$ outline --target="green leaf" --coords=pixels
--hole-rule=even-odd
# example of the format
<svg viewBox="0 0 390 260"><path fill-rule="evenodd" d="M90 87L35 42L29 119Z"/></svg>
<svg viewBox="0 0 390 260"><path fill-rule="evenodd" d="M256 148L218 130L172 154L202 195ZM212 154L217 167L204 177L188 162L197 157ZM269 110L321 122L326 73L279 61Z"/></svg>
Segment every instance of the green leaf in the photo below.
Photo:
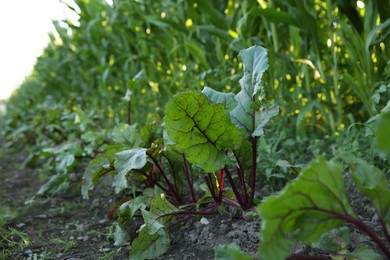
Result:
<svg viewBox="0 0 390 260"><path fill-rule="evenodd" d="M218 246L214 247L215 258L213 259L218 260L250 260L254 258L250 256L241 251L239 247L235 244L228 244L230 245L226 245Z"/></svg>
<svg viewBox="0 0 390 260"><path fill-rule="evenodd" d="M338 228L337 228L330 231L322 235L319 241L315 243L313 243L313 247L329 251L338 252L349 247L351 240L351 234L349 228L345 226L339 228Z"/></svg>
<svg viewBox="0 0 390 260"><path fill-rule="evenodd" d="M123 99L122 100L127 102L131 101L131 97L133 93L131 90L127 89L126 92L125 96L121 98Z"/></svg>
<svg viewBox="0 0 390 260"><path fill-rule="evenodd" d="M37 193L37 195L46 196L50 196L55 194L63 190L66 190L69 186L69 178L67 174L56 174L51 177L45 184L41 186Z"/></svg>
<svg viewBox="0 0 390 260"><path fill-rule="evenodd" d="M150 234L148 227L144 227L140 232L139 236L133 241L132 246L130 253L130 259L152 259L159 256L163 254L168 250L170 243L169 237L167 233L161 235L156 233L154 234Z"/></svg>
<svg viewBox="0 0 390 260"><path fill-rule="evenodd" d="M164 194L161 194L156 196L151 200L150 205L150 211L142 210L142 214L145 222L149 230L150 234L154 234L157 233L161 234L166 232L165 227L165 223L169 220L173 218L173 215L166 215L178 211L178 209L170 203L169 203Z"/></svg>
<svg viewBox="0 0 390 260"><path fill-rule="evenodd" d="M61 174L65 174L69 172L70 169L74 166L75 166L76 161L75 160L75 155L73 154L65 153L57 156L56 159L57 163L56 164L56 172Z"/></svg>
<svg viewBox="0 0 390 260"><path fill-rule="evenodd" d="M383 256L379 254L379 253L368 245L366 244L359 244L351 254L351 256L358 259L359 260L364 260L368 259L373 260L382 260L383 258Z"/></svg>
<svg viewBox="0 0 390 260"><path fill-rule="evenodd" d="M87 167L83 175L81 191L82 195L84 199L89 199L89 191L91 191L98 182L102 176L109 172L114 170L113 164L115 159L114 154L122 150L125 146L116 144L117 145L111 145L105 148L106 152L99 155L90 162Z"/></svg>
<svg viewBox="0 0 390 260"><path fill-rule="evenodd" d="M235 97L237 104L235 108L230 113L233 123L244 129L252 136L259 136L264 135L263 128L269 121L273 117L279 113L279 108L275 106L267 107L269 108L263 107L260 109L256 109L258 100L259 97L264 98L263 88L261 79L263 74L268 67L268 62L267 51L265 48L258 46L253 46L245 50L241 51L239 55L243 61L244 75L239 82L241 86L241 90Z"/></svg>
<svg viewBox="0 0 390 260"><path fill-rule="evenodd" d="M115 159L114 166L118 173L114 178L113 187L115 188L115 192L118 193L122 190L128 187L128 183L126 177L128 172L135 169L142 169L146 165L147 161L147 153L146 155L147 148L134 148L132 149L123 151L115 154Z"/></svg>
<svg viewBox="0 0 390 260"><path fill-rule="evenodd" d="M116 225L116 226L114 234L114 245L119 247L125 245L130 239L130 237L127 231L123 229L120 225Z"/></svg>
<svg viewBox="0 0 390 260"><path fill-rule="evenodd" d="M225 110L229 111L233 110L236 106L237 103L234 98L236 96L232 93L225 93L213 90L213 89L208 87L204 87L202 91L202 93L206 95L209 101L213 104L221 104L224 106Z"/></svg>
<svg viewBox="0 0 390 260"><path fill-rule="evenodd" d="M285 23L286 25L290 25L298 27L299 26L296 20L291 16L287 13L283 11L270 8L261 9L257 8L253 8L248 14L249 17L253 19L254 18L258 16L264 16L267 20L268 21L275 23Z"/></svg>
<svg viewBox="0 0 390 260"><path fill-rule="evenodd" d="M389 136L390 130L390 101L389 101L385 108L384 108L379 116L378 120L375 123L375 134L378 140L377 145L379 151L385 156L389 159L390 159L390 140Z"/></svg>
<svg viewBox="0 0 390 260"><path fill-rule="evenodd" d="M390 191L388 187L388 182L386 177L384 173L377 168L369 164L365 161L361 159L355 157L350 154L344 154L340 156L343 160L351 166L351 174L354 181L359 190L363 192L372 202L374 206L386 225L388 230L390 231Z"/></svg>
<svg viewBox="0 0 390 260"><path fill-rule="evenodd" d="M129 220L133 217L137 210L146 208L147 205L149 205L150 197L148 196L142 195L144 196L139 196L122 204L119 208L118 213L118 221L121 226L122 226Z"/></svg>
<svg viewBox="0 0 390 260"><path fill-rule="evenodd" d="M109 134L109 138L115 143L121 144L122 143L127 144L133 147L137 147L142 143L142 139L140 135L140 132L138 128L137 124L127 125L129 124L118 124Z"/></svg>
<svg viewBox="0 0 390 260"><path fill-rule="evenodd" d="M231 123L229 117L221 104L211 105L205 95L193 91L176 94L167 104L166 107L165 128L169 137L175 144L175 148L186 155L188 161L199 166L208 172L213 172L224 167L226 160L226 151L239 146L242 140L242 136L235 126Z"/></svg>
<svg viewBox="0 0 390 260"><path fill-rule="evenodd" d="M198 59L202 66L206 69L210 68L209 67L209 65L207 61L205 53L205 49L199 46L193 41L185 40L184 46L189 50L194 57L194 58Z"/></svg>
<svg viewBox="0 0 390 260"><path fill-rule="evenodd" d="M75 121L73 121L77 124L79 124L79 126L82 131L84 131L86 130L88 126L92 126L93 124L93 122L90 116L85 113L82 109L78 107L74 107L73 110L75 113Z"/></svg>
<svg viewBox="0 0 390 260"><path fill-rule="evenodd" d="M353 212L347 200L343 183L342 173L343 167L339 164L333 161L327 162L320 156L316 161L312 162L301 174L295 181L287 185L285 189L278 195L269 197L258 208L260 214L263 221L262 224L260 249L261 259L285 259L289 252L289 248L297 241L301 241L305 243L313 243L318 241L323 233L327 232L343 224L344 220L336 217L337 214L344 214L353 215Z"/></svg>

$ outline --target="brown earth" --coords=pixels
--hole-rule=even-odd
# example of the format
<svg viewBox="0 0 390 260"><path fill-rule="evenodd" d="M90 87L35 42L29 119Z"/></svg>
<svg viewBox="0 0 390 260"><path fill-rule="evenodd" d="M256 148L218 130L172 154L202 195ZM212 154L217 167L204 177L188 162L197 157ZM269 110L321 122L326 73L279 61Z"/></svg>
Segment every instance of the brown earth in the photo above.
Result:
<svg viewBox="0 0 390 260"><path fill-rule="evenodd" d="M34 196L42 184L36 171L20 167L26 158L25 152L17 154L3 154L0 161L0 200L2 205L16 214L16 218L12 219L2 230L9 232L10 228L24 233L25 244L21 243L22 238L15 236L17 245L9 245L3 251L5 259L66 259L70 260L83 259L128 259L130 244L122 247L117 247L113 245L111 225L113 221L108 218L109 208L116 202L110 186L110 181L101 181L92 193L90 199L86 201L81 198L79 183L81 175L74 177L74 187L51 198L45 198ZM201 222L201 217L190 217L170 228L171 244L169 251L157 259L214 259L213 247L234 242L240 246L244 251L254 256L257 254L259 237L260 224L259 220L244 220L240 211L235 209L227 209L226 213L204 217ZM143 223L141 219L133 221L127 228L132 238L136 237L136 232Z"/></svg>
<svg viewBox="0 0 390 260"><path fill-rule="evenodd" d="M0 241L0 258L7 259L66 259L70 260L85 259L128 259L131 243L121 247L114 247L112 236L112 221L108 217L109 208L115 204L115 196L110 186L111 180L101 181L92 194L90 199L86 201L81 198L80 187L81 172L72 177L73 182L68 190L50 198L45 198L34 196L42 183L36 171L21 167L26 157L26 153L8 153L1 149L0 154L0 214L15 214L3 228L0 228L3 237ZM225 213L202 217L193 217L187 218L170 228L171 246L167 253L156 259L214 259L213 246L235 243L246 253L257 258L259 241L260 219L244 219L241 211L234 208L226 208ZM367 200L350 185L350 194L352 205L357 213L365 222L375 230L380 231L377 215ZM297 245L291 253L298 254L316 254L329 259L329 255L318 251L314 251L302 245ZM351 249L361 242L369 242L369 238L352 227L352 238ZM136 219L129 224L127 228L132 238L136 237L136 232L142 224L142 219ZM7 232L14 234L10 242L5 242L4 237Z"/></svg>

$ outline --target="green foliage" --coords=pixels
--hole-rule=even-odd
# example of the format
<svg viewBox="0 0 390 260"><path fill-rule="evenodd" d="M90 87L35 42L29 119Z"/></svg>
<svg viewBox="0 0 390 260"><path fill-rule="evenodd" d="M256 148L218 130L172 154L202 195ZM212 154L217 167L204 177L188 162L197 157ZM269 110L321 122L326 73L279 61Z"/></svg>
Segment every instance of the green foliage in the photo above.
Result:
<svg viewBox="0 0 390 260"><path fill-rule="evenodd" d="M390 142L388 136L389 131L390 133L390 101L385 108L384 108L377 121L375 124L375 133L378 140L378 148L390 161Z"/></svg>
<svg viewBox="0 0 390 260"><path fill-rule="evenodd" d="M144 227L140 232L139 236L135 239L132 245L132 248L130 252L130 258L135 259L150 259L161 255L166 252L169 247L169 243L170 243L168 234L159 234L155 233L151 234L148 227Z"/></svg>
<svg viewBox="0 0 390 260"><path fill-rule="evenodd" d="M201 167L207 172L213 172L224 167L226 162L226 151L238 147L242 139L240 133L230 121L222 105L211 105L204 95L193 92L187 92L175 95L171 101L167 103L166 107L165 128L172 141L176 143L175 148L186 155L188 161Z"/></svg>
<svg viewBox="0 0 390 260"><path fill-rule="evenodd" d="M333 252L340 252L347 249L351 241L351 234L349 228L345 226L342 226L342 227L334 229L329 232L322 234L318 242L314 243L313 242L313 247L318 248L323 250L327 250Z"/></svg>
<svg viewBox="0 0 390 260"><path fill-rule="evenodd" d="M235 244L228 244L230 245L226 245L214 247L215 258L213 259L220 260L249 260L254 259L241 251L239 247Z"/></svg>
<svg viewBox="0 0 390 260"><path fill-rule="evenodd" d="M373 205L376 209L380 217L386 225L387 228L390 232L390 190L386 176L378 168L371 165L366 162L362 159L356 158L349 154L345 154L340 156L351 168L351 174L354 181L358 188L371 200Z"/></svg>
<svg viewBox="0 0 390 260"><path fill-rule="evenodd" d="M156 257L165 251L170 241L165 229L169 218L160 216L175 210L163 202L162 212L147 211L157 195L164 193L174 206L197 202L202 191L199 176L206 177L209 185L207 196L221 204L222 191L232 192L243 209L253 209L255 188L263 184L272 190L278 190L295 178L300 167L319 154L331 157L331 149L339 151L339 156L351 169L351 175L358 188L372 201L380 216L389 225L389 195L382 169L388 169L389 150L389 112L388 106L378 114L390 98L390 36L390 9L386 0L366 1L364 8L357 8L354 1L329 0L325 1L288 1L284 0L262 1L193 1L139 1L114 0L112 5L103 0L93 1L76 0L70 9L79 15L78 21L54 21L55 32L50 35L50 42L38 60L33 71L7 103L7 114L0 119L0 130L6 146L23 148L30 153L23 165L37 168L44 184L37 193L46 197L77 186L69 176L76 175L89 162L83 176L81 192L85 199L105 175L112 174L114 191L122 195L130 195L131 199L119 208L115 242L118 246L128 240L125 225L133 216L141 214L150 221L133 243L131 257L142 258ZM319 159L314 162L278 196L267 198L259 208L264 220L261 255L265 257L280 239L283 251L278 247L275 253L284 258L290 243L299 240L310 243L321 238L320 244L335 251L346 250L344 245L335 245L331 235L323 233L350 219L339 220L325 217L333 214L345 214L354 219L344 195L340 163ZM365 259L378 257L364 245L347 254ZM236 247L216 248L223 258L241 256ZM222 176L230 177L228 186L214 194ZM336 231L348 244L347 231ZM376 157L375 141L384 159ZM206 174L223 169L219 176ZM241 63L236 58L240 50ZM311 221L323 221L313 226ZM234 168L238 176L230 173ZM271 120L273 125L264 128ZM263 173L256 166L261 164ZM286 240L285 231L291 236ZM161 119L165 112L164 125ZM281 220L278 214L286 215Z"/></svg>
<svg viewBox="0 0 390 260"><path fill-rule="evenodd" d="M138 210L142 213L145 223L141 228L139 235L134 239L130 253L130 258L141 259L148 259L157 257L166 252L169 247L170 241L166 224L172 217L170 214L178 211L178 209L168 202L163 194L159 194L152 198L145 194L130 201L122 205L119 210L119 225L117 225L114 236L116 245L122 245L129 240L129 236L123 228L126 222L130 220ZM149 211L145 210L147 204L150 208Z"/></svg>
<svg viewBox="0 0 390 260"><path fill-rule="evenodd" d="M261 233L260 254L263 259L283 259L288 256L289 248L298 241L319 246L323 249L329 249L337 251L341 250L340 245L333 245L329 235L323 235L346 222L353 224L367 234L376 243L386 256L390 255L388 249L382 241L355 215L347 201L342 174L343 167L335 161L326 161L320 157L306 168L295 181L287 185L285 189L278 195L269 197L258 207L259 213L263 220ZM356 185L373 203L379 215L386 240L390 229L389 208L389 195L388 182L381 171L364 161L347 154L341 154L341 158L351 167L351 174ZM350 255L371 254L371 257L377 257L377 253L371 250L358 249ZM340 234L338 239L349 235L343 231L344 235ZM348 242L347 236L344 241Z"/></svg>
<svg viewBox="0 0 390 260"><path fill-rule="evenodd" d="M18 256L13 252L17 251L21 252L19 251L26 249L30 242L29 238L26 233L23 232L16 229L10 228L7 229L9 230L4 230L1 226L0 231L0 258L3 259L10 259L15 258Z"/></svg>
<svg viewBox="0 0 390 260"><path fill-rule="evenodd" d="M343 169L341 165L335 162L326 162L323 158L319 158L301 173L300 177L286 187L280 195L268 197L259 207L259 212L262 219L262 238L260 246L260 254L265 259L285 259L288 255L290 247L297 241L302 241L306 243L316 242L322 234L344 223L344 220L332 218L330 212L337 214L344 214L353 215L353 212L348 202L346 197L341 173Z"/></svg>
<svg viewBox="0 0 390 260"><path fill-rule="evenodd" d="M232 122L247 131L250 136L257 137L264 134L263 127L268 123L270 119L278 114L278 107L274 107L269 110L258 110L261 106L259 100L265 97L261 79L268 66L267 50L258 46L254 46L240 52L241 59L243 60L244 76L240 79L241 90L235 97L237 104L235 108L231 111Z"/></svg>
<svg viewBox="0 0 390 260"><path fill-rule="evenodd" d="M132 149L123 151L115 154L115 161L114 166L118 173L115 178L113 185L115 188L116 193L117 193L124 189L128 187L126 176L128 172L134 169L142 169L146 165L147 161L147 149L143 148L134 148Z"/></svg>

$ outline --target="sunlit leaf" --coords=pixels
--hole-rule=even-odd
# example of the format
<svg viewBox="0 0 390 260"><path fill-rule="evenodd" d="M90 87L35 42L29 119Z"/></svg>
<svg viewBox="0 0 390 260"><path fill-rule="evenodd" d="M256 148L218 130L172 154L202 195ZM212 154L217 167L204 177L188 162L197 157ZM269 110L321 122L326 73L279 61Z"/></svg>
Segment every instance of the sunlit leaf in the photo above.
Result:
<svg viewBox="0 0 390 260"><path fill-rule="evenodd" d="M218 104L212 106L204 95L193 91L176 94L166 106L165 128L170 138L175 144L175 148L185 154L189 162L198 165L208 172L212 172L224 167L226 159L226 150L235 148L241 143L242 138L239 132L231 122L222 105Z"/></svg>

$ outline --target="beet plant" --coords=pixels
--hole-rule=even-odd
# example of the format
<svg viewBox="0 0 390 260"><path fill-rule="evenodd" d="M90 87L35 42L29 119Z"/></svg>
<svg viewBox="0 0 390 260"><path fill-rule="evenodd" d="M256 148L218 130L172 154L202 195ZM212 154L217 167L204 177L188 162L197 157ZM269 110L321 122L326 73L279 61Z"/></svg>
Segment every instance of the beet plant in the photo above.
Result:
<svg viewBox="0 0 390 260"><path fill-rule="evenodd" d="M253 210L256 184L257 168L257 146L258 138L264 134L264 127L279 111L278 107L266 104L264 89L261 79L264 72L268 67L267 50L258 46L254 46L240 52L240 56L243 62L244 75L239 82L242 90L237 94L229 93L222 93L206 87L202 94L192 91L177 94L166 104L166 115L164 121L164 126L171 145L174 149L184 154L189 162L203 169L208 175L205 180L216 203L220 203L222 199L221 194L217 197L212 186L211 173L220 172L220 178L216 180L217 185L221 188L225 174L237 201L226 200L233 203L237 203L243 210ZM235 181L231 172L232 168L236 172L238 181Z"/></svg>
<svg viewBox="0 0 390 260"><path fill-rule="evenodd" d="M342 240L342 234L346 231L334 230L347 223L358 229L369 237L383 256L378 253L367 244L360 244L351 252L344 250L343 256L361 259L381 259L385 257L390 260L390 190L387 176L378 168L351 154L338 152L335 159L328 161L321 157L314 161L303 171L297 179L287 185L280 194L266 198L258 208L262 223L260 249L260 259L285 259L289 254L289 249L299 241L311 245L316 245L323 249L332 249L337 251L333 254L338 254L337 249L342 250L341 246L331 247L329 242L324 242L331 231L338 233L337 240ZM369 225L354 212L347 198L343 174L345 166L336 160L336 158L344 162L357 189L369 199L374 207L379 220L378 225L381 232ZM390 146L388 140L388 130L390 126L389 104L380 116L376 118L375 132L378 139L378 147L382 154L389 158Z"/></svg>
<svg viewBox="0 0 390 260"><path fill-rule="evenodd" d="M136 190L130 199L118 208L118 221L114 234L117 245L123 245L129 238L123 226L135 216L142 216L146 225L133 242L130 257L139 258L148 258L160 255L166 251L169 245L168 222L177 215L191 215L216 214L221 203L227 203L240 207L246 211L255 211L254 201L257 175L259 174L257 167L257 139L264 134L264 127L279 111L278 107L265 102L264 88L261 79L264 72L268 67L267 50L259 46L254 46L239 53L243 63L244 75L240 81L241 91L237 94L219 92L207 87L201 93L190 91L178 93L166 104L163 126L163 138L150 138L153 136L150 125L141 129L136 125L118 125L112 132L110 145L105 147L105 152L92 160L84 174L82 191L84 198L88 198L88 194L104 174L110 173L114 175L113 186L117 194L131 187ZM224 196L225 176L235 196ZM199 180L204 180L206 191L202 190Z"/></svg>

